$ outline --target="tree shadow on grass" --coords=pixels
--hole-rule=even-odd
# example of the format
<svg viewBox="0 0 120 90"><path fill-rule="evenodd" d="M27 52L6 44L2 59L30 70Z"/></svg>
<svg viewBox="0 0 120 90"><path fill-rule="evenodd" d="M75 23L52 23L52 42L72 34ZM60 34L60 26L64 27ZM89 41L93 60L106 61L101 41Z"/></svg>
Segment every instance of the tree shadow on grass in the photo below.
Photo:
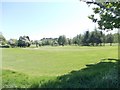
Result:
<svg viewBox="0 0 120 90"><path fill-rule="evenodd" d="M74 71L74 70L67 74L60 76L59 76L54 80L50 80L46 82L37 84L35 86L33 85L32 84L31 88L118 88L119 84L118 86L119 79L118 81L118 61L114 62L107 62L103 61L105 62L100 62L96 64L88 64L87 63L86 68L80 69L82 70Z"/></svg>

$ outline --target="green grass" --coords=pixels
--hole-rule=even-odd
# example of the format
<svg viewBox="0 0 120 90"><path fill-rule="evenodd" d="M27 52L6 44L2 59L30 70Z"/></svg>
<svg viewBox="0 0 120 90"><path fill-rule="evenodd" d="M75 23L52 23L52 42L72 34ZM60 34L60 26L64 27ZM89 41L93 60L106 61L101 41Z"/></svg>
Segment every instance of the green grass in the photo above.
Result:
<svg viewBox="0 0 120 90"><path fill-rule="evenodd" d="M51 88L55 87L53 88L117 88L118 86L118 82L119 82L118 78L117 63L109 62L99 62L101 63L93 64L91 66L91 64L86 68L80 70L74 71L72 71L68 74L63 75L58 77L54 80L50 80L44 83L43 84L39 83L35 86L38 86L43 88L47 87ZM39 86L40 85L42 86Z"/></svg>
<svg viewBox="0 0 120 90"><path fill-rule="evenodd" d="M113 64L109 64L109 61L105 61L108 62L105 66L104 64L99 67L95 66L91 68L93 69L87 69L87 71L81 71L81 69L86 68L88 68L89 67L85 65L88 64L92 64L96 65L99 64L100 60L103 58L118 58L118 53L117 51L118 47L116 46L106 46L90 47L80 46L82 47L76 46L68 46L62 47L58 46L56 47L52 47L46 46L48 47L41 47L37 49L35 48L24 48L26 49L20 48L12 48L4 49L2 50L3 54L2 58L3 76L3 87L10 87L14 86L19 87L50 87L48 86L55 87L67 87L72 86L71 83L69 83L66 85L67 82L60 82L62 80L57 77L62 77L63 79L66 75L69 77L71 77L70 75L71 71L81 72L78 74L73 74L72 78L71 78L69 82L70 82L77 80L78 79L74 79L73 76L76 78L81 77L83 77L82 76L86 78L87 77L90 75L88 74L89 72L92 74L90 74L91 79L90 80L94 77L91 76L99 76L99 72L97 72L97 70L101 70L101 72L110 71L110 66ZM92 85L84 86L86 85L81 86L77 84L79 88L80 87L89 87ZM11 81L16 78L16 84ZM77 87L74 83L73 87ZM18 77L17 78L13 76L15 75ZM27 83L24 86L23 83ZM11 72L15 72L16 73L11 73ZM104 67L108 65L108 67ZM22 83L22 80L23 81L25 82ZM105 72L104 74L101 75L105 75ZM88 75L86 77L85 76L86 75ZM55 85L50 85L53 84ZM27 80L26 78L27 76Z"/></svg>
<svg viewBox="0 0 120 90"><path fill-rule="evenodd" d="M2 77L2 81L4 85L2 86L5 88L9 87L10 88L14 88L19 87L17 88L21 87L26 88L24 87L29 87L29 81L30 83L29 79L30 78L26 75L22 73L14 72L16 71L7 70L3 70L2 74L3 72Z"/></svg>

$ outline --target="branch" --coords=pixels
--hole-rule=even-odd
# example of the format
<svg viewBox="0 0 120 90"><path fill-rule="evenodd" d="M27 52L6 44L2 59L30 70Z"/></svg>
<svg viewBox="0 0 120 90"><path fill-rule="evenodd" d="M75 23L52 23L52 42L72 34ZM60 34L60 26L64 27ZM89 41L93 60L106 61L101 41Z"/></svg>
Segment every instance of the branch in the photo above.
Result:
<svg viewBox="0 0 120 90"><path fill-rule="evenodd" d="M120 16L120 13L119 12L114 10L113 8L109 8L105 7L102 3L93 1L93 0L92 1L80 0L81 1L86 2L88 4L93 4L97 5L101 8L106 9L108 11L110 11L119 16Z"/></svg>

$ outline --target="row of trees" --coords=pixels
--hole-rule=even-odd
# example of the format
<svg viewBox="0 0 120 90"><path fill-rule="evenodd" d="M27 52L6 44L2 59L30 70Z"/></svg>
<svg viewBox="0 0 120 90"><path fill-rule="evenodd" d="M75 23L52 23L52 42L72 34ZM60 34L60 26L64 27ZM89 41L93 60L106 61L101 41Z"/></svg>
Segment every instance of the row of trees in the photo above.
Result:
<svg viewBox="0 0 120 90"><path fill-rule="evenodd" d="M113 34L108 34L106 35L101 32L103 31L98 31L96 30L91 32L87 31L83 34L84 35L80 34L71 39L70 38L66 38L66 36L64 35L59 36L59 38L44 38L40 40L38 40L32 41L32 44L36 44L36 47L41 46L49 45L53 46L60 45L58 46L72 45L87 46L96 46L100 45L101 46L106 44L104 43L110 43L110 47L112 44L113 43L118 43L118 35L117 33Z"/></svg>
<svg viewBox="0 0 120 90"><path fill-rule="evenodd" d="M88 31L87 30L84 34L80 34L76 36L71 39L70 38L66 38L66 36L64 35L62 35L57 38L44 38L40 40L30 40L29 36L21 36L20 35L19 40L15 39L11 39L7 41L3 35L1 33L0 38L0 44L3 45L7 44L11 46L12 47L30 47L30 45L36 45L36 47L43 46L47 45L56 46L72 45L91 46L105 45L105 43L110 43L111 46L113 42L114 43L118 43L118 35L117 33L113 34L109 34L105 35L102 31L98 31L95 27L95 30L90 32Z"/></svg>
<svg viewBox="0 0 120 90"><path fill-rule="evenodd" d="M4 47L8 47L10 45L12 47L18 47L16 46L21 47L29 47L31 44L31 40L30 42L29 36L21 36L20 35L19 40L15 39L6 40L4 36L1 34L0 35L0 46Z"/></svg>
<svg viewBox="0 0 120 90"><path fill-rule="evenodd" d="M93 22L98 24L98 28L102 30L111 30L116 29L120 30L120 1L118 0L111 1L111 0L102 1L98 0L79 0L85 2L89 7L91 4L95 5L95 7L91 9L93 9L93 14L89 16L87 17L93 21ZM120 35L118 32L118 42L120 46Z"/></svg>
<svg viewBox="0 0 120 90"><path fill-rule="evenodd" d="M103 32L102 31L98 31L95 29L96 30L91 32L87 31L86 31L84 35L82 35L80 34L73 38L73 43L75 44L87 46L96 46L100 45L101 47L102 44L105 45L105 43L110 43L111 46L113 42L114 43L118 43L118 34L117 33L115 34L106 34L108 35L103 34Z"/></svg>

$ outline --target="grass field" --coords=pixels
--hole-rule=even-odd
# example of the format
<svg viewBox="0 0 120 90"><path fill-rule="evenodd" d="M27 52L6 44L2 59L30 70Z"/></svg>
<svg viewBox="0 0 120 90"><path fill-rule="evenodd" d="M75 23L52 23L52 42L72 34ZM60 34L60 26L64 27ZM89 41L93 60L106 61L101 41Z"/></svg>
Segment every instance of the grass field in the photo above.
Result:
<svg viewBox="0 0 120 90"><path fill-rule="evenodd" d="M102 70L100 71L103 72L107 71L106 73L110 71L111 67L111 66L115 66L115 63L106 60L105 62L101 64L101 62L100 62L102 58L118 58L118 54L117 49L118 51L118 46L100 46L96 47L78 46L65 46L63 47L59 46L55 47L45 46L47 47L31 48L14 48L2 49L2 56L3 80L3 87L40 87L39 84L42 83L41 85L41 87L71 87L72 85L66 84L68 82L64 81L68 75L70 78L72 73L72 78L69 82L75 81L74 80L77 80L78 76L84 76L85 79L88 75L94 77L94 75L100 76L98 70ZM83 85L81 86L77 84L78 86L73 85L73 88L74 87L90 87L89 85L87 86ZM84 70L86 67L87 69L89 65L95 65L89 70ZM73 76L74 77L73 75L77 75L76 79L73 80ZM62 76L63 82L60 80ZM80 71L79 73L75 73L78 71ZM64 83L64 85L62 86L62 83ZM82 68L83 70L81 73ZM42 84L44 83L45 81L45 84ZM100 86L95 86L98 87Z"/></svg>

